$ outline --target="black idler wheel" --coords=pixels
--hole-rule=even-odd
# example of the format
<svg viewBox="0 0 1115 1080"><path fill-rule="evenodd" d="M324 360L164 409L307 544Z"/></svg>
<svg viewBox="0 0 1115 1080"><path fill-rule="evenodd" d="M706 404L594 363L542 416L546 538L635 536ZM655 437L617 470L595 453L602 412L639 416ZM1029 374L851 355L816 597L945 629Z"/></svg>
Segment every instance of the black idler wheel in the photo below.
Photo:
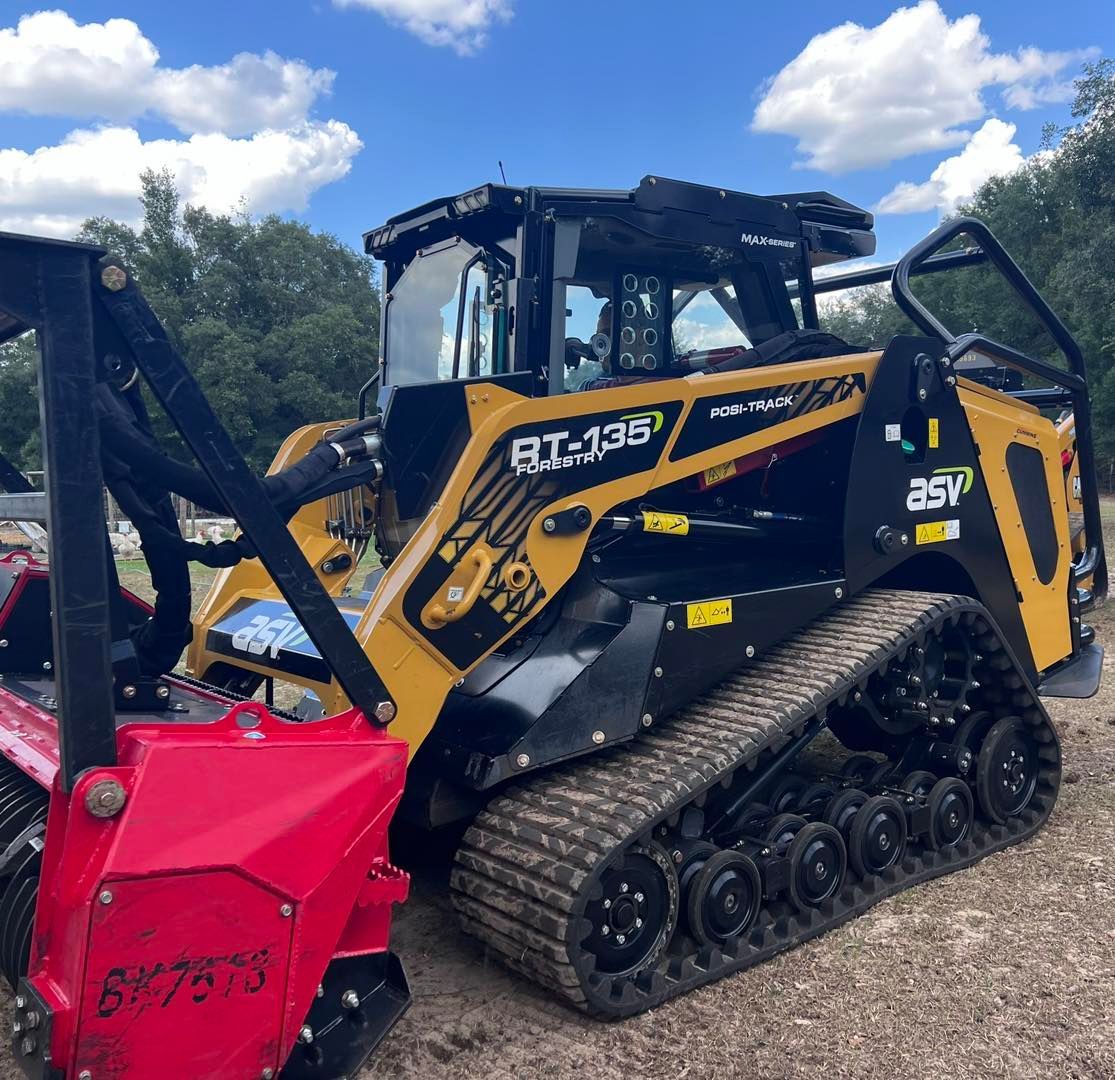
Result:
<svg viewBox="0 0 1115 1080"><path fill-rule="evenodd" d="M839 890L847 867L847 853L845 843L839 832L831 826L820 822L813 822L798 830L787 852L790 863L790 877L789 894L791 902L801 911L819 907Z"/></svg>
<svg viewBox="0 0 1115 1080"><path fill-rule="evenodd" d="M764 842L777 854L782 854L790 845L799 831L807 825L806 819L796 814L784 813L776 816L770 821L763 838Z"/></svg>
<svg viewBox="0 0 1115 1080"><path fill-rule="evenodd" d="M778 814L789 812L797 806L800 795L808 786L808 781L803 777L791 774L781 778L771 791L768 801L773 811Z"/></svg>
<svg viewBox="0 0 1115 1080"><path fill-rule="evenodd" d="M929 830L926 841L930 848L939 849L954 846L964 840L971 831L974 815L974 804L971 792L967 784L956 778L944 778L935 785L928 796Z"/></svg>
<svg viewBox="0 0 1115 1080"><path fill-rule="evenodd" d="M629 976L656 963L673 935L679 913L679 884L675 866L666 851L656 842L630 849L613 865L604 871L600 880L601 895L586 906L585 916L591 924L591 929L582 946L595 957L597 971L608 975Z"/></svg>
<svg viewBox="0 0 1115 1080"><path fill-rule="evenodd" d="M861 807L868 801L869 797L867 793L857 788L849 788L834 797L826 806L823 817L825 823L833 826L847 839L849 830L853 821Z"/></svg>
<svg viewBox="0 0 1115 1080"><path fill-rule="evenodd" d="M994 715L984 710L977 710L967 715L957 728L952 740L954 746L967 748L973 755L977 754L984 738L995 722Z"/></svg>
<svg viewBox="0 0 1115 1080"><path fill-rule="evenodd" d="M890 761L879 763L867 778L867 782L868 786L880 786L886 784L892 780L895 767L895 763Z"/></svg>
<svg viewBox="0 0 1115 1080"><path fill-rule="evenodd" d="M858 874L864 877L881 874L901 858L907 840L907 821L901 805L891 796L874 796L864 802L855 816L848 833L848 853L852 866Z"/></svg>
<svg viewBox="0 0 1115 1080"><path fill-rule="evenodd" d="M939 778L934 774L926 770L914 770L907 774L897 786L902 790L921 798L927 797Z"/></svg>
<svg viewBox="0 0 1115 1080"><path fill-rule="evenodd" d="M680 840L672 849L673 858L676 868L681 896L681 903L684 909L686 895L695 878L707 861L719 850L714 843L702 840Z"/></svg>
<svg viewBox="0 0 1115 1080"><path fill-rule="evenodd" d="M13 990L17 988L20 979L27 974L41 867L41 844L28 842L17 851L7 868L10 872L0 896L0 969Z"/></svg>
<svg viewBox="0 0 1115 1080"><path fill-rule="evenodd" d="M999 825L1020 814L1029 803L1036 789L1038 772L1038 755L1036 745L1028 733L1022 720L1016 716L1008 716L997 721L988 732L979 751L976 776L976 787L981 811Z"/></svg>
<svg viewBox="0 0 1115 1080"><path fill-rule="evenodd" d="M798 796L797 809L799 813L812 815L823 813L824 808L836 794L836 789L832 784L824 782L815 782L804 788Z"/></svg>
<svg viewBox="0 0 1115 1080"><path fill-rule="evenodd" d="M868 778L878 765L878 760L865 754L854 754L847 758L841 767L839 774L842 778L858 782Z"/></svg>
<svg viewBox="0 0 1115 1080"><path fill-rule="evenodd" d="M709 858L697 875L688 896L687 913L690 929L700 942L707 945L722 945L744 934L754 923L762 906L762 886L758 868L751 858L739 851L723 850Z"/></svg>

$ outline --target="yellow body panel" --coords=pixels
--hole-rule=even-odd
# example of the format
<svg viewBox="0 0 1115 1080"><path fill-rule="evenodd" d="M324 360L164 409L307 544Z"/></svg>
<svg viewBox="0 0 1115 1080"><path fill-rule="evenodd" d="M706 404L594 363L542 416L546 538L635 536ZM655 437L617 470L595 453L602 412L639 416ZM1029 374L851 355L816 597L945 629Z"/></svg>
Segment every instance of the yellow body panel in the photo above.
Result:
<svg viewBox="0 0 1115 1080"><path fill-rule="evenodd" d="M203 674L212 663L225 659L206 650L204 629L218 621L242 598L282 597L258 559L247 559L232 567L219 570L210 589L194 617L195 634L187 653L186 670L189 675ZM326 499L303 505L289 522L290 531L305 557L330 595L340 596L354 573L355 563L346 571L330 574L324 573L321 568L324 563L342 553L355 554L346 544L331 537L323 526L328 513ZM306 426L295 431L283 442L269 470L269 474L278 471L302 457L327 433L351 421L340 421ZM265 676L276 674L272 669L254 663L247 657L236 665ZM306 683L321 693L328 693L328 684Z"/></svg>
<svg viewBox="0 0 1115 1080"><path fill-rule="evenodd" d="M1039 411L999 392L961 380L959 397L979 450L979 460L1019 596L1021 613L1038 671L1043 670L1071 653L1072 647L1067 599L1072 557L1058 431ZM1036 448L1041 451L1059 552L1057 570L1046 586L1039 581L1006 463L1006 450L1012 442Z"/></svg>
<svg viewBox="0 0 1115 1080"><path fill-rule="evenodd" d="M471 669L459 670L403 615L403 599L419 572L437 553L495 443L510 429L535 422L561 421L614 409L651 409L665 402L681 402L680 414L654 468L579 491L539 507L528 530L522 559L536 575L530 587L543 589L545 599L554 596L574 573L582 558L591 529L569 535L548 535L540 525L545 516L579 505L588 506L594 521L615 507L671 482L699 474L724 462L859 414L881 354L872 353L664 381L658 380L586 393L527 399L492 383L469 386L468 409L472 436L437 502L385 573L353 633L371 658L399 710L391 732L407 740L413 754L431 729L452 686ZM695 403L705 398L851 375L862 376L861 385L843 399L672 463L668 457ZM189 654L191 670L203 676L209 664L227 659L204 650L204 626L211 625L242 596L277 596L262 569L255 563L220 573L194 623L200 628ZM304 507L290 526L301 547L317 567L333 542L323 532L324 508L322 503ZM273 469L305 452L326 426L302 429L286 441ZM350 704L336 683L325 686L307 682L318 694L327 713L337 712ZM445 584L466 593L475 569L471 560L463 557ZM345 582L346 575L337 575L325 583L335 596ZM264 674L276 675L273 670L237 659L237 665ZM421 620L428 632L436 622L427 603Z"/></svg>

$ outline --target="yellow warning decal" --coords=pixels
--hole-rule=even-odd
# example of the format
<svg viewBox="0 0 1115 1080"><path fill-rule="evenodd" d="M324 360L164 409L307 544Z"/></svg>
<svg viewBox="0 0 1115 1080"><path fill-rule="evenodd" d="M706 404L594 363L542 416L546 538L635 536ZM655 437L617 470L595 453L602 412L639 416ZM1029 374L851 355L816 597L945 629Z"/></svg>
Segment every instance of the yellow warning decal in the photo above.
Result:
<svg viewBox="0 0 1115 1080"><path fill-rule="evenodd" d="M735 459L712 467L703 471L703 476L706 487L719 483L736 475L737 471Z"/></svg>
<svg viewBox="0 0 1115 1080"><path fill-rule="evenodd" d="M689 531L689 519L686 515L660 512L656 511L642 511L644 532L657 533L681 536L687 535Z"/></svg>
<svg viewBox="0 0 1115 1080"><path fill-rule="evenodd" d="M718 625L727 624L733 622L732 601L730 598L687 605L687 629L698 629Z"/></svg>
<svg viewBox="0 0 1115 1080"><path fill-rule="evenodd" d="M936 450L939 446L939 418L928 418L928 447Z"/></svg>
<svg viewBox="0 0 1115 1080"><path fill-rule="evenodd" d="M915 539L917 545L929 544L959 539L960 535L960 523L958 518L949 520L923 523L917 523Z"/></svg>

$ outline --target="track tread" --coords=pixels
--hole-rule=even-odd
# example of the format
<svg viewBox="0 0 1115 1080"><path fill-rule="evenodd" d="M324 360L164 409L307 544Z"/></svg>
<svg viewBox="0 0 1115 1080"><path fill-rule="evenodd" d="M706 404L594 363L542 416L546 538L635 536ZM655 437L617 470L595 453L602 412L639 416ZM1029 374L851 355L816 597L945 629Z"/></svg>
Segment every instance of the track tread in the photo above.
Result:
<svg viewBox="0 0 1115 1080"><path fill-rule="evenodd" d="M648 842L655 827L741 768L752 768L763 753L781 747L813 717L856 688L940 624L974 612L975 630L995 637L986 611L968 597L873 589L842 604L738 670L674 715L627 743L562 766L507 790L479 814L466 834L451 875L453 901L465 929L495 951L514 970L558 992L574 1005L607 1017L630 1015L686 990L753 963L851 917L899 889L970 863L1037 830L1052 807L1060 767L1055 735L1035 697L1022 687L1041 741L1047 745L1045 781L1036 804L1042 812L1029 812L1011 826L982 829L983 842L966 841L948 854L926 851L877 878L849 880L838 901L829 901L824 912L783 915L725 949L664 958L657 969L625 982L593 972L578 944L589 927L581 912L593 893L596 876L632 844Z"/></svg>

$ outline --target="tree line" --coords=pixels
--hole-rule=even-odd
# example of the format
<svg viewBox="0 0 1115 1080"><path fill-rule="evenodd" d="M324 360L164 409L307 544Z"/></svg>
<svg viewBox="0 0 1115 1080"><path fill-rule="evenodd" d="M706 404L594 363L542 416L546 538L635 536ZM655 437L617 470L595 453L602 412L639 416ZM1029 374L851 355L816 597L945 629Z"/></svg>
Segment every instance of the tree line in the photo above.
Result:
<svg viewBox="0 0 1115 1080"><path fill-rule="evenodd" d="M1046 126L1041 150L1013 174L988 180L959 212L986 222L1078 340L1086 358L1101 479L1106 481L1115 467L1115 146L1115 61L1107 59L1086 66L1076 85L1071 125L1061 128ZM978 266L913 279L912 291L956 334L973 330L1064 368L1065 364L1052 340L992 267ZM861 288L823 305L821 316L824 327L848 341L882 347L895 333L918 333L894 304L888 284Z"/></svg>
<svg viewBox="0 0 1115 1080"><path fill-rule="evenodd" d="M378 364L380 305L374 263L330 234L313 232L306 224L270 216L255 221L247 215L217 215L201 207L182 206L171 174L148 172L142 178L142 223L138 229L103 217L86 220L77 239L98 245L123 259L241 451L255 468L265 470L284 437L300 425L354 416L356 394ZM35 344L29 335L0 348L0 449L19 466L38 468L39 447ZM177 443L159 409L152 416L172 451Z"/></svg>

